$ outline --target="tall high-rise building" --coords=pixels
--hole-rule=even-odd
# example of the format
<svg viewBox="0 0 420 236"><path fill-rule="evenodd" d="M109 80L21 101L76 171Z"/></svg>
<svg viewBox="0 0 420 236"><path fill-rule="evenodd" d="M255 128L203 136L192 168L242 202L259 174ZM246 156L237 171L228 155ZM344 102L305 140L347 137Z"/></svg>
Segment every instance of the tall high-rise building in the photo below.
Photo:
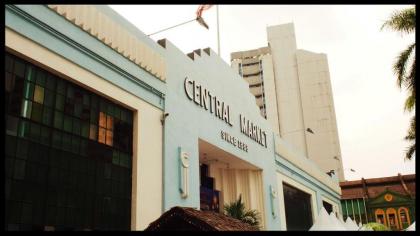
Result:
<svg viewBox="0 0 420 236"><path fill-rule="evenodd" d="M340 181L344 180L343 168L337 126L327 58L326 54L297 49L293 23L267 27L268 47L231 53L231 65L249 84L250 92L255 96L257 105L260 109L262 116L268 120L280 137L293 145L326 172L335 171Z"/></svg>

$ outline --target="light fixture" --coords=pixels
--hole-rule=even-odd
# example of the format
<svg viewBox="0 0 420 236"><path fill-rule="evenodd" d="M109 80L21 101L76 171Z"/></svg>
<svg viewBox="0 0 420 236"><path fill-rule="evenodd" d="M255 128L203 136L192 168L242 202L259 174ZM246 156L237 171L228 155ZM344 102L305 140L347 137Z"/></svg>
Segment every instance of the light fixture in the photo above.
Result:
<svg viewBox="0 0 420 236"><path fill-rule="evenodd" d="M310 129L312 128L307 128L306 131L313 134L315 133Z"/></svg>

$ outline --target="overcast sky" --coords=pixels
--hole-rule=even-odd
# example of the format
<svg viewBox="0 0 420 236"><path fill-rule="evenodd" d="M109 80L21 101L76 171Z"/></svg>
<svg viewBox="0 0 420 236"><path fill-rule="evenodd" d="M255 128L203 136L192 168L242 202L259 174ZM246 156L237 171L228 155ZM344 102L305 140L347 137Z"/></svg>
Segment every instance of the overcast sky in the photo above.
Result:
<svg viewBox="0 0 420 236"><path fill-rule="evenodd" d="M401 174L415 174L415 158L411 161L404 161L405 148L409 145L402 139L406 134L412 114L404 113L403 106L407 93L396 86L396 80L391 68L396 56L411 43L415 41L414 35L404 35L388 30L380 30L382 24L394 10L407 8L407 5L336 5L220 5L219 10L221 58L230 65L230 52L254 49L267 46L267 38L266 27L274 25L294 22L297 48L320 53L327 53L330 73L345 176L346 180L391 176ZM110 6L147 35L163 29L195 18L198 5L140 5L136 6L120 5ZM195 21L170 30L150 36L154 41L165 37L186 54L196 49L210 47L217 53L216 6L203 12L203 17L211 29L207 30ZM350 172L351 167L357 172Z"/></svg>

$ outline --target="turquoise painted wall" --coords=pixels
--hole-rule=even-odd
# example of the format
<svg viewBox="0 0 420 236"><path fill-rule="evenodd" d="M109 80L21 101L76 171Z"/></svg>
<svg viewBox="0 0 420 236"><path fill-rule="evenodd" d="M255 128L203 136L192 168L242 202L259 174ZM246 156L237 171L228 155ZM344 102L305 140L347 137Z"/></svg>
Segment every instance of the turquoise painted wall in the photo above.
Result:
<svg viewBox="0 0 420 236"><path fill-rule="evenodd" d="M341 211L342 209L340 200L341 196L325 185L321 182L300 169L279 155L276 154L276 166L278 172L287 176L309 188L315 192L316 194L317 209L319 213L322 206L322 197L328 198L334 202L338 205L338 210L342 213Z"/></svg>
<svg viewBox="0 0 420 236"><path fill-rule="evenodd" d="M199 193L199 157L198 140L202 139L262 169L264 188L264 195L266 219L266 224L269 229L279 229L280 225L279 219L271 217L269 186L276 186L273 138L269 123L261 117L259 109L255 103L255 98L249 91L248 84L211 50L210 56L201 51L201 57L192 60L171 43L167 41L165 56L167 60L167 66L168 74L165 107L165 112L170 114L165 120L164 137L164 211L176 205L186 206L199 208L200 204ZM184 79L187 77L198 82L221 100L230 105L231 116L234 123L233 127L219 119L213 114L189 100L184 90ZM178 146L190 154L190 194L188 198L182 199L179 191L178 174ZM240 132L239 119L239 114L243 115L267 132L267 149ZM248 153L221 139L220 131L224 130L248 144Z"/></svg>

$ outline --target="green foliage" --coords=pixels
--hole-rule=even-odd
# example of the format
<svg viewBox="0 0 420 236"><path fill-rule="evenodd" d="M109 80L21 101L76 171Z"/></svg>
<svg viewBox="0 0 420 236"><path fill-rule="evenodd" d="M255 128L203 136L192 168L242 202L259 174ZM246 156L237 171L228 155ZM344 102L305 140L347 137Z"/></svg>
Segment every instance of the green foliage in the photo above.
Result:
<svg viewBox="0 0 420 236"><path fill-rule="evenodd" d="M415 116L411 118L410 127L408 131L408 135L404 138L405 140L411 142L411 145L407 148L406 155L406 159L411 159L414 154L416 148L415 145Z"/></svg>
<svg viewBox="0 0 420 236"><path fill-rule="evenodd" d="M409 95L404 104L404 110L410 112L415 109L415 72L416 66L415 51L416 43L414 42L413 44L409 45L407 49L401 52L394 62L393 69L394 72L397 77L397 84L399 88L405 87L407 90ZM415 6L401 11L395 11L386 22L382 25L381 29L388 28L403 33L415 33L416 21L416 17ZM405 158L410 159L414 156L415 150L415 115L412 119L408 133L408 134L404 139L412 143L407 149Z"/></svg>
<svg viewBox="0 0 420 236"><path fill-rule="evenodd" d="M372 222L365 224L361 227L367 229L371 229L375 231L391 231L388 227L380 223Z"/></svg>
<svg viewBox="0 0 420 236"><path fill-rule="evenodd" d="M238 200L235 201L224 205L225 214L231 217L241 220L241 221L249 224L258 228L260 228L260 217L258 211L254 210L246 210L245 207L244 203L242 202L241 195L240 195Z"/></svg>

